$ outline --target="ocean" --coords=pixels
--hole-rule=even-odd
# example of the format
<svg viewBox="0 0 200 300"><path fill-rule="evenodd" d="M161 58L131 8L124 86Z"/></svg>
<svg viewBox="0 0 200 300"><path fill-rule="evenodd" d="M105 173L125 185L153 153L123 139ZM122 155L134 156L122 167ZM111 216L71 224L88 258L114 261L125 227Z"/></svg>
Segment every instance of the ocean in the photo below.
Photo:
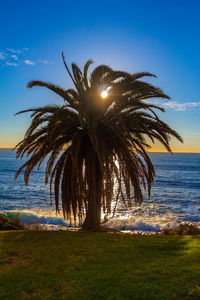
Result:
<svg viewBox="0 0 200 300"><path fill-rule="evenodd" d="M155 168L156 175L154 184L153 184L150 199L145 193L143 205L134 205L131 210L120 209L116 214L114 218L110 218L106 225L124 231L151 232L157 232L168 225L175 226L182 222L200 222L200 154L192 153L176 153L172 155L167 153L149 153ZM26 224L37 222L43 224L69 226L68 222L62 218L62 214L56 216L54 203L50 204L49 187L44 184L44 164L39 171L36 168L31 174L28 186L25 186L22 173L15 182L14 177L15 173L26 159L16 160L15 152L5 149L0 149L0 212L12 218L18 215L22 222ZM56 226L51 228L57 228Z"/></svg>

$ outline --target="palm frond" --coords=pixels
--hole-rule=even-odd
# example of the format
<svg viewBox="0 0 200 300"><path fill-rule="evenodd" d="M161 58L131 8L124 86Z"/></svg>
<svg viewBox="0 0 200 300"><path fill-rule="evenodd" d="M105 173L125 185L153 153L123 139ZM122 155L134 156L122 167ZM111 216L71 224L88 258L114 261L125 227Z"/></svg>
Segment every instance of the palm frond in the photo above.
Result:
<svg viewBox="0 0 200 300"><path fill-rule="evenodd" d="M89 59L86 63L84 67L84 75L83 79L85 84L86 89L90 88L89 87L88 78L88 70L90 66L93 62L93 60Z"/></svg>

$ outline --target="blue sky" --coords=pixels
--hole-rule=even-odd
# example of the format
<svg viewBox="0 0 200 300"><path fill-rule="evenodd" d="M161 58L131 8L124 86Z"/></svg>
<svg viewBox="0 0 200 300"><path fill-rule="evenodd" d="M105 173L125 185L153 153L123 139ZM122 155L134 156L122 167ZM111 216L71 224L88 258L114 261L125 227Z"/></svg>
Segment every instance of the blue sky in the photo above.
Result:
<svg viewBox="0 0 200 300"><path fill-rule="evenodd" d="M68 62L75 62L82 67L85 61L90 58L95 61L95 65L102 63L108 64L114 68L131 72L148 71L155 74L159 77L151 82L162 88L171 98L170 102L164 101L162 105L166 108L166 113L161 115L163 119L184 137L184 145L172 140L172 147L174 151L200 152L200 38L200 1L196 0L185 1L181 0L100 1L45 1L19 0L17 1L2 1L0 13L0 111L0 147L12 147L21 140L30 120L28 115L14 116L17 111L30 107L63 102L56 96L47 90L41 88L27 89L26 85L29 80L38 79L53 82L67 88L72 85L65 71L61 57L62 49ZM164 150L157 144L153 148L154 152Z"/></svg>

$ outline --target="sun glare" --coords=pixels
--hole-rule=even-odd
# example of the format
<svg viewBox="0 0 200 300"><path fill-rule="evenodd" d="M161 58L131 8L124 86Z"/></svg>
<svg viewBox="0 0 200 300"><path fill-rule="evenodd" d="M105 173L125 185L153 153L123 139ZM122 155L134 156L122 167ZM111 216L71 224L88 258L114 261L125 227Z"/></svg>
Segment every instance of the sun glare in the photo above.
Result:
<svg viewBox="0 0 200 300"><path fill-rule="evenodd" d="M109 93L105 90L101 92L101 96L103 99L107 98L108 94Z"/></svg>

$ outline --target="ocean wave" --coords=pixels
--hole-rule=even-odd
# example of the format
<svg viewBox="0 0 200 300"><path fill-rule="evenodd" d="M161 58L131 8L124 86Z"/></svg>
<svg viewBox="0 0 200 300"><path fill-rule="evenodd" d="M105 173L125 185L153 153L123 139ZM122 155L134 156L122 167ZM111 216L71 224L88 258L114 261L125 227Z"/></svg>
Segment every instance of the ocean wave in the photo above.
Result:
<svg viewBox="0 0 200 300"><path fill-rule="evenodd" d="M110 218L103 226L109 227L125 232L129 231L134 232L142 232L147 233L160 232L164 228L168 226L175 227L182 222L176 216L171 213L166 214L161 216L151 216L147 215L139 216L130 216L130 214L125 214L125 211L122 217ZM42 225L41 229L51 230L55 230L66 229L71 226L75 227L72 221L72 224L63 219L62 214L57 215L54 210L25 210L17 211L19 210L5 211L1 211L0 213L3 214L11 219L19 218L21 222L22 222L26 225L38 223Z"/></svg>
<svg viewBox="0 0 200 300"><path fill-rule="evenodd" d="M181 222L175 215L171 214L164 214L166 215L150 217L151 216L134 216L127 218L114 218L109 220L105 225L105 226L109 227L114 228L121 231L130 231L153 232L158 232L162 230L164 228L170 225L171 227L175 227Z"/></svg>
<svg viewBox="0 0 200 300"><path fill-rule="evenodd" d="M5 211L0 211L0 213L6 216L11 219L14 219L19 218L22 223L24 223L24 225L27 225L37 223L42 224L57 225L61 225L67 227L69 227L69 223L65 220L64 220L62 216L60 216L56 215L56 213L50 210L23 210L19 211L17 210L7 211L3 210Z"/></svg>

